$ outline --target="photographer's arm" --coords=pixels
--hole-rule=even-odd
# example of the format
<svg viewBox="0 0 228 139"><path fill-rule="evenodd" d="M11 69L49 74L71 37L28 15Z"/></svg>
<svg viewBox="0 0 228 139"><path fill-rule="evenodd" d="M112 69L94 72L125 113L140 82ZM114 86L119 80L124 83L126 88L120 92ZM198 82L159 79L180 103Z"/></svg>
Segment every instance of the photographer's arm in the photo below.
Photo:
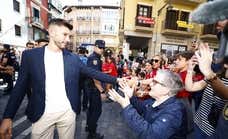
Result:
<svg viewBox="0 0 228 139"><path fill-rule="evenodd" d="M211 67L212 59L212 55L213 53L211 52L209 47L208 44L201 44L200 49L199 48L201 55L196 55L198 59L199 63L199 67L201 71L204 75L208 82L212 86L213 90L217 93L217 95L225 99L227 99L228 97L228 87L226 87L223 83L216 75L212 70Z"/></svg>
<svg viewBox="0 0 228 139"><path fill-rule="evenodd" d="M210 86L211 85L213 89L219 97L223 98L224 99L228 99L228 86L225 86L222 81L218 78L215 79L210 82Z"/></svg>

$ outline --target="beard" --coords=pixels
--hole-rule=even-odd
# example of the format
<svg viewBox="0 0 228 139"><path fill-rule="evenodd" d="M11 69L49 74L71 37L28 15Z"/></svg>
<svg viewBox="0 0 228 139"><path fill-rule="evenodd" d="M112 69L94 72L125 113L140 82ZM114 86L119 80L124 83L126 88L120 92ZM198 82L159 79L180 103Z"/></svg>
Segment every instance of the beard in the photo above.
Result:
<svg viewBox="0 0 228 139"><path fill-rule="evenodd" d="M68 44L60 41L54 41L55 45L60 49L62 49L66 48L67 45Z"/></svg>

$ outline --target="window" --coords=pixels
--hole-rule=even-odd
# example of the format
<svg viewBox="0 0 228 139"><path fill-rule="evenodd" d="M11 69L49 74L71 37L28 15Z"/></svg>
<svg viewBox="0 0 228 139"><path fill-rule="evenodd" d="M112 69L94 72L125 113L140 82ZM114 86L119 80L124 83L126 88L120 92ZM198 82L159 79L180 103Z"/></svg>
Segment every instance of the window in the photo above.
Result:
<svg viewBox="0 0 228 139"><path fill-rule="evenodd" d="M166 18L165 27L167 29L179 30L183 31L187 31L187 28L179 27L178 27L177 23L178 19L180 21L185 21L188 25L189 13L189 12L174 10L167 10Z"/></svg>
<svg viewBox="0 0 228 139"><path fill-rule="evenodd" d="M136 24L138 26L151 27L152 13L152 6L140 5L139 3L137 6Z"/></svg>
<svg viewBox="0 0 228 139"><path fill-rule="evenodd" d="M179 20L184 21L186 21L188 23L189 16L189 12L187 12L181 11ZM178 27L178 30L185 31L187 31L187 28Z"/></svg>
<svg viewBox="0 0 228 139"><path fill-rule="evenodd" d="M20 12L20 4L17 0L13 0L13 7L15 11Z"/></svg>
<svg viewBox="0 0 228 139"><path fill-rule="evenodd" d="M15 35L17 36L21 36L21 27L17 25L15 25Z"/></svg>
<svg viewBox="0 0 228 139"><path fill-rule="evenodd" d="M37 9L33 7L33 22L36 22L40 23L40 11Z"/></svg>
<svg viewBox="0 0 228 139"><path fill-rule="evenodd" d="M216 25L217 24L211 24L207 25L204 25L203 34L211 34L216 35L217 34Z"/></svg>
<svg viewBox="0 0 228 139"><path fill-rule="evenodd" d="M33 16L37 18L41 17L40 16L40 13L38 9L34 8L33 9Z"/></svg>
<svg viewBox="0 0 228 139"><path fill-rule="evenodd" d="M165 28L168 29L172 29L176 30L177 29L177 25L176 20L177 22L178 18L179 11L173 10L167 10L166 19Z"/></svg>

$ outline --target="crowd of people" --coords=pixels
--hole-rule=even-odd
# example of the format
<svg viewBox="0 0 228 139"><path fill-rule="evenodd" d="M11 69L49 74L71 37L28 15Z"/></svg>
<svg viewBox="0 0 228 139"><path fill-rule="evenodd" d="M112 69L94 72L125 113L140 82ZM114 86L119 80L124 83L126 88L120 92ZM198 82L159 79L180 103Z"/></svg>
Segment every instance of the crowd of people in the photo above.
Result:
<svg viewBox="0 0 228 139"><path fill-rule="evenodd" d="M70 41L70 32L73 26L63 19L52 19L49 24L48 30L49 36L49 41L36 48L34 44L30 42L26 44L27 49L22 54L17 82L11 91L11 95L3 116L0 128L0 138L4 139L12 137L12 121L25 95L28 95L28 104L26 112L27 117L32 123L32 128L31 139L51 139L54 135L54 129L57 128L60 139L73 139L75 133L76 117L82 110L87 112L86 126L85 131L88 132L88 139L103 139L104 136L97 132L97 123L102 112L102 100L111 102L111 100L120 104L123 109L121 114L125 122L136 134L139 139L187 139L191 133L194 139L223 139L228 138L228 104L227 100L228 96L228 58L226 54L218 55L204 42L195 45L194 50L180 52L172 57L166 57L162 54L154 55L151 59L143 57L137 57L131 61L124 57L121 53L117 54L110 49L105 48L105 40L96 40L94 46L94 51L90 56L85 47L78 47L77 55L66 49ZM217 29L223 36L227 37L228 17L224 16L216 16L212 19L217 18ZM222 4L223 0L218 0L218 3ZM219 63L216 57L220 58ZM227 51L226 45L224 50ZM208 18L212 15L207 15ZM201 22L198 18L197 21Z"/></svg>

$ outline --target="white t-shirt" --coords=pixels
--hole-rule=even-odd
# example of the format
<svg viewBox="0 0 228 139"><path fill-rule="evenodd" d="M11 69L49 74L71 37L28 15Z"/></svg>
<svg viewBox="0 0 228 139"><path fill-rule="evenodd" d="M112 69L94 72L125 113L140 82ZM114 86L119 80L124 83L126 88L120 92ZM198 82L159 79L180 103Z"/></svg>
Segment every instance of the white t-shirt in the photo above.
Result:
<svg viewBox="0 0 228 139"><path fill-rule="evenodd" d="M46 47L45 49L44 60L46 77L45 84L46 97L45 100L45 113L53 113L67 110L72 109L68 98L67 97L66 93L64 75L64 71L63 56L62 51L60 52L55 52Z"/></svg>

